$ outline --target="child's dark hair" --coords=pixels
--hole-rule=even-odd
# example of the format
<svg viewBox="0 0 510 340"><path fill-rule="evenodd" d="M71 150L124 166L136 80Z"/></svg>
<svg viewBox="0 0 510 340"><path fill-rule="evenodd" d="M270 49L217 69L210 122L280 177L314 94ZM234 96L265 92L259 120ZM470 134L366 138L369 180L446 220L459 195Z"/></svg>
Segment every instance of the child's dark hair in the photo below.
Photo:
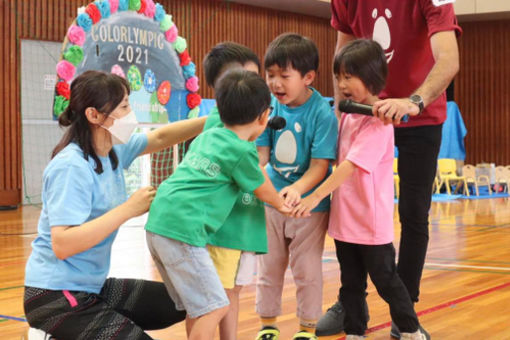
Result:
<svg viewBox="0 0 510 340"><path fill-rule="evenodd" d="M216 101L221 120L225 125L242 125L250 123L259 118L270 105L271 98L269 89L264 80L258 75L252 72L241 69L234 69L227 72L219 79L215 88Z"/></svg>
<svg viewBox="0 0 510 340"><path fill-rule="evenodd" d="M334 74L338 75L343 73L355 76L359 78L373 95L379 94L385 86L388 69L386 57L382 48L377 42L367 39L358 39L352 41L345 45L335 57L333 66Z"/></svg>
<svg viewBox="0 0 510 340"><path fill-rule="evenodd" d="M95 151L93 145L92 134L85 111L89 107L93 107L99 112L107 116L119 105L126 95L130 93L129 83L123 78L113 74L90 70L83 73L73 80L70 89L71 91L69 104L65 111L60 115L58 120L61 127L69 127L55 148L52 153L52 159L56 155L69 144L73 142L79 145L83 152L85 160L92 157L96 164L95 172L99 174L103 172L102 164ZM113 149L109 153L109 157L112 163L112 168L116 169L118 165L118 159Z"/></svg>
<svg viewBox="0 0 510 340"><path fill-rule="evenodd" d="M228 41L226 42L222 42L213 47L205 57L203 61L206 82L209 86L214 87L216 81L223 71L225 66L232 63L237 63L243 65L248 62L252 62L256 64L259 69L260 67L260 62L258 56L249 48L243 45L233 42Z"/></svg>
<svg viewBox="0 0 510 340"><path fill-rule="evenodd" d="M300 72L302 77L310 71L317 71L319 64L319 55L318 50L314 42L308 38L295 33L284 33L273 40L269 45L264 58L264 66L266 70L275 64L284 70L290 66L294 69Z"/></svg>

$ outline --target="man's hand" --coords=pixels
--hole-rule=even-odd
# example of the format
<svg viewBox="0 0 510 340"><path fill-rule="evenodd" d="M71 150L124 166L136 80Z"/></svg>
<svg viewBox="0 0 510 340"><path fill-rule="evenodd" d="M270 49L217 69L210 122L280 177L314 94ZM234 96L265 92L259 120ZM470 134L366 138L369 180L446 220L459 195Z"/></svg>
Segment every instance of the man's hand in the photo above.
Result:
<svg viewBox="0 0 510 340"><path fill-rule="evenodd" d="M284 198L285 200L285 204L291 207L293 207L299 203L301 199L301 193L291 186L287 186L287 187L282 188L280 192L279 193L280 197Z"/></svg>
<svg viewBox="0 0 510 340"><path fill-rule="evenodd" d="M373 104L373 111L374 115L380 119L386 124L390 124L399 125L403 116L407 114L411 116L415 116L419 114L419 107L415 104L411 102L409 98L388 98L390 99L379 100Z"/></svg>

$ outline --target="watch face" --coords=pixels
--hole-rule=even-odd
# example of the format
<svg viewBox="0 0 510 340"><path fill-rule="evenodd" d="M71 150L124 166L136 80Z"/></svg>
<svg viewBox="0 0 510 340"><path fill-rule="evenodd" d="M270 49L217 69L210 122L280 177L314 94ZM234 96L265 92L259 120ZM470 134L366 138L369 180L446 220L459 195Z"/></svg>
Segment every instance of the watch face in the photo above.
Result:
<svg viewBox="0 0 510 340"><path fill-rule="evenodd" d="M415 94L410 97L410 98L414 103L418 104L423 102L423 100L421 96L416 94Z"/></svg>

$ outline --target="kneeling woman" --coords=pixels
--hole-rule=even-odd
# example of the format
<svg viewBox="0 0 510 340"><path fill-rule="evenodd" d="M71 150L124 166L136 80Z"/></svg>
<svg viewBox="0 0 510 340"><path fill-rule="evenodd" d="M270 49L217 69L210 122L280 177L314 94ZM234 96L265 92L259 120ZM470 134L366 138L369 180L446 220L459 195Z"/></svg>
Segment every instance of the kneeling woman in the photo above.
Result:
<svg viewBox="0 0 510 340"><path fill-rule="evenodd" d="M29 326L48 332L58 339L152 339L143 331L164 328L185 319L185 313L177 311L162 283L142 280L106 278L110 268L111 248L119 227L129 219L147 212L156 190L150 187L140 189L127 199L123 172L137 156L158 151L191 138L201 132L205 118L176 122L145 134L132 134L136 124L136 118L129 105L129 84L121 77L96 71L86 71L71 83L70 105L59 118L59 125L68 127L66 133L53 151L52 158L43 174L42 209L38 225L38 235L32 244L33 249L26 266L24 306Z"/></svg>

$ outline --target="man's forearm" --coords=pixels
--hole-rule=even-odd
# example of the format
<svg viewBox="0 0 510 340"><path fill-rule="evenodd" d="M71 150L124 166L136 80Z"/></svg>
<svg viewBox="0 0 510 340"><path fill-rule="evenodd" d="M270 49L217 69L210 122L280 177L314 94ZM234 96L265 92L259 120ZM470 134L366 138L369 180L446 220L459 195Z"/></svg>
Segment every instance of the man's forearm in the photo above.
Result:
<svg viewBox="0 0 510 340"><path fill-rule="evenodd" d="M422 85L412 93L420 95L423 99L425 107L438 98L446 89L459 70L459 56L456 38L454 31L448 31L444 32L438 32L431 37L431 46L435 59L435 63Z"/></svg>

